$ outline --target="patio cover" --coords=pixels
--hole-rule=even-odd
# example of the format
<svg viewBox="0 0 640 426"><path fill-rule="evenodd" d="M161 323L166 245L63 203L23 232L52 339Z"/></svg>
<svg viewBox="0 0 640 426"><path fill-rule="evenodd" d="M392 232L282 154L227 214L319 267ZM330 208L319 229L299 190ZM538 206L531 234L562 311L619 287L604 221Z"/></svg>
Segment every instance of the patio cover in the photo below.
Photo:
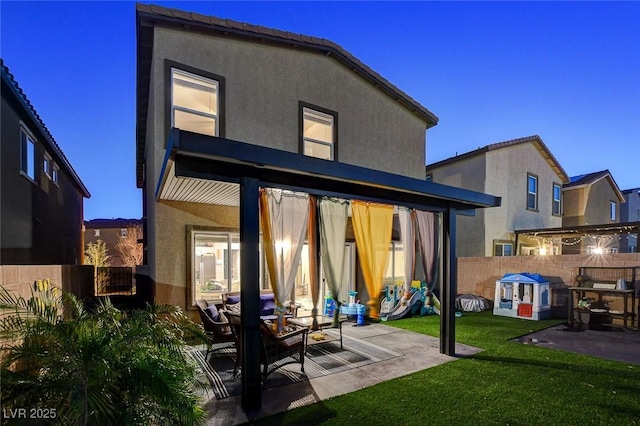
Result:
<svg viewBox="0 0 640 426"><path fill-rule="evenodd" d="M440 352L451 356L455 354L455 301L457 276L456 259L456 212L461 211L500 206L501 198L490 195L357 166L310 157L300 154L176 129L172 129L156 191L156 199L191 201L206 199L213 205L224 199L226 205L238 205L240 209L240 241L242 246L241 267L241 286L243 341L242 402L246 411L261 407L259 308L259 187L269 187L293 190L320 196L329 196L399 205L423 210L443 213L443 278L440 341Z"/></svg>

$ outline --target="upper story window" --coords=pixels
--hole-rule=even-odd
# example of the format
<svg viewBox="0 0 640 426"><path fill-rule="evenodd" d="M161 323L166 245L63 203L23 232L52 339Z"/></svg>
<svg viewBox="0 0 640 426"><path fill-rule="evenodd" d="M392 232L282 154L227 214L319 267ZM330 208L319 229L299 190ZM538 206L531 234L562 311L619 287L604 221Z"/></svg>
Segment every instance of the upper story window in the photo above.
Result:
<svg viewBox="0 0 640 426"><path fill-rule="evenodd" d="M59 174L59 166L54 162L52 166L52 170L51 177L52 181L56 184L58 184Z"/></svg>
<svg viewBox="0 0 640 426"><path fill-rule="evenodd" d="M300 151L305 155L328 160L337 160L336 148L337 144L337 114L333 112L316 107L301 105L301 147Z"/></svg>
<svg viewBox="0 0 640 426"><path fill-rule="evenodd" d="M609 216L610 220L615 221L616 219L616 202L612 201L610 201L609 204Z"/></svg>
<svg viewBox="0 0 640 426"><path fill-rule="evenodd" d="M533 210L538 211L538 177L532 174L527 174L527 210Z"/></svg>
<svg viewBox="0 0 640 426"><path fill-rule="evenodd" d="M127 237L127 229L122 227L120 236L123 238Z"/></svg>
<svg viewBox="0 0 640 426"><path fill-rule="evenodd" d="M20 169L21 173L29 178L33 181L35 181L35 139L25 126L21 126L20 131Z"/></svg>
<svg viewBox="0 0 640 426"><path fill-rule="evenodd" d="M175 68L171 68L171 127L212 136L219 136L220 121L219 116L220 106L219 85L218 81Z"/></svg>
<svg viewBox="0 0 640 426"><path fill-rule="evenodd" d="M50 178L51 178L52 174L52 160L51 156L47 153L44 154L43 165L43 171L46 176Z"/></svg>
<svg viewBox="0 0 640 426"><path fill-rule="evenodd" d="M560 216L562 212L562 192L560 184L553 183L553 190L552 213L553 215Z"/></svg>
<svg viewBox="0 0 640 426"><path fill-rule="evenodd" d="M95 229L94 231L94 235L95 237L99 237L100 235L100 229Z"/></svg>

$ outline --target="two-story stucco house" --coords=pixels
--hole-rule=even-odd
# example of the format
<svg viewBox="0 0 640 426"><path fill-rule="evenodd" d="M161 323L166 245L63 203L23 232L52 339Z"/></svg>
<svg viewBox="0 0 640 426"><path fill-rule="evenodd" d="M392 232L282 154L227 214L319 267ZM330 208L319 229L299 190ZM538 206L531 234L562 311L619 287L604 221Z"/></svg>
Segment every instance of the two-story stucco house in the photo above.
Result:
<svg viewBox="0 0 640 426"><path fill-rule="evenodd" d="M83 248L82 235L84 198L89 198L90 194L8 68L0 59L1 77L1 100L0 209L0 265L49 265L81 264L83 260Z"/></svg>
<svg viewBox="0 0 640 426"><path fill-rule="evenodd" d="M569 181L566 173L539 136L535 135L493 144L426 166L427 178L435 182L498 195L502 197L502 205L498 208L477 211L474 216L458 215L457 250L460 257L483 256L503 256L537 254L542 250L559 253L559 247L541 247L538 242L521 239L516 243L515 230L554 227L561 226L563 209L562 186Z"/></svg>
<svg viewBox="0 0 640 426"><path fill-rule="evenodd" d="M256 367L259 342L258 323L259 289L269 287L264 273L258 202L260 188L285 189L310 195L404 206L438 213L442 219L442 282L443 317L447 319L440 344L443 353L454 353L452 298L455 294L455 220L455 211L496 206L501 202L498 197L427 182L424 176L426 131L438 123L435 115L338 45L327 40L234 21L150 5L137 4L137 184L143 191L144 266L137 269L138 277L147 276L157 302L179 305L190 311L204 290L216 292L241 290L243 341L243 374L248 378L242 394L247 407L260 403L260 375ZM346 281L365 298L353 246L345 249Z"/></svg>
<svg viewBox="0 0 640 426"><path fill-rule="evenodd" d="M626 201L609 170L603 170L597 172L571 177L569 182L563 186L564 212L562 227L567 228L579 226L616 224L620 222L620 204ZM617 252L619 248L617 239L610 238L605 241L603 238L585 238L579 243L565 246L564 253L568 254L577 253L589 253L605 251L611 253Z"/></svg>

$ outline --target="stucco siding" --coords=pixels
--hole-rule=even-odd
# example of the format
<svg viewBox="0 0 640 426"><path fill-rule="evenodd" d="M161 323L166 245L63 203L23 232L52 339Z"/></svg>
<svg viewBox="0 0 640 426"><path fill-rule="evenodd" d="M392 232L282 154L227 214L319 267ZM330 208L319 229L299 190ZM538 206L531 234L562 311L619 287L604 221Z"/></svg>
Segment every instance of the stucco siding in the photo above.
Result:
<svg viewBox="0 0 640 426"><path fill-rule="evenodd" d="M486 171L485 160L484 156L479 155L441 167L428 169L434 182L481 192L485 192ZM475 256L484 253L485 241L484 225L487 212L483 209L475 212L475 216L471 217L461 215L457 216L457 256Z"/></svg>
<svg viewBox="0 0 640 426"><path fill-rule="evenodd" d="M590 225L599 224L614 223L619 222L619 210L620 203L617 195L608 179L604 178L592 184L588 189L589 193L586 205L584 223ZM614 202L616 205L615 217L612 221L609 214L610 210L610 202Z"/></svg>
<svg viewBox="0 0 640 426"><path fill-rule="evenodd" d="M491 151L486 154L487 180L485 191L502 197L502 206L490 209L486 213L485 227L486 237L485 255L490 256L493 252L493 240L509 240L514 241L515 235L513 231L523 229L550 228L562 226L562 217L552 215L553 183L562 184L561 179L532 143L526 143ZM529 173L538 177L538 211L527 210L526 206L527 198L527 177Z"/></svg>
<svg viewBox="0 0 640 426"><path fill-rule="evenodd" d="M309 103L338 113L338 161L417 178L424 179L426 124L418 117L332 58L318 53L221 37L190 33L156 27L153 58L154 62L153 73L158 82L163 81L165 58L225 77L225 138L296 152L299 152L299 101ZM153 106L158 111L154 126L164 132L164 89L162 84L155 84L156 98ZM159 140L166 140L163 134Z"/></svg>

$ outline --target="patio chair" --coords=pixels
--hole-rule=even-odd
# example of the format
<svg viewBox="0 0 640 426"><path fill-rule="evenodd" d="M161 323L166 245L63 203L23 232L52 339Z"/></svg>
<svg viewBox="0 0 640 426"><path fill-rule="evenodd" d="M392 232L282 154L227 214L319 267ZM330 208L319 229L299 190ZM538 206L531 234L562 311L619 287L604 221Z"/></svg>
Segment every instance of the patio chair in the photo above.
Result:
<svg viewBox="0 0 640 426"><path fill-rule="evenodd" d="M206 359L210 353L233 346L235 348L235 338L229 322L225 317L222 321L218 320L214 320L214 318L220 319L221 314L213 304L210 305L205 299L196 300L196 306L206 334L209 338L207 352L204 359ZM226 345L223 343L229 343Z"/></svg>
<svg viewBox="0 0 640 426"><path fill-rule="evenodd" d="M270 325L264 319L260 319L261 345L261 352L260 356L262 375L262 384L265 385L267 377L273 372L283 366L294 363L301 363L301 372L304 372L304 361L305 345L308 331L308 327L300 327L277 336L272 330ZM241 364L242 356L241 350L242 332L240 315L229 313L229 320L236 339L236 347L237 357L236 364L234 368L234 377Z"/></svg>

